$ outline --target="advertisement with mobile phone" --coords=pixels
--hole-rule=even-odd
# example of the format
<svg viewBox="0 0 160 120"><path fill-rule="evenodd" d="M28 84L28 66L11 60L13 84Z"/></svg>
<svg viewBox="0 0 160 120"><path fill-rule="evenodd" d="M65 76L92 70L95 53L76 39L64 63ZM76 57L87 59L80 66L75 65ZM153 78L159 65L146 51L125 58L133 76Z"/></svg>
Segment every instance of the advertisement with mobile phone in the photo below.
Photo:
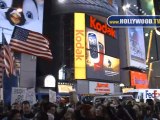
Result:
<svg viewBox="0 0 160 120"><path fill-rule="evenodd" d="M98 42L99 50L99 62L94 64L94 70L97 71L103 69L103 65L104 55L104 45L102 43Z"/></svg>
<svg viewBox="0 0 160 120"><path fill-rule="evenodd" d="M99 52L100 52L104 53L105 51L104 38L104 34L98 32L89 28L86 28L86 47L89 52L88 55L89 53L89 60L91 61L89 61L94 67L94 64L101 62L100 61L102 62L104 60L101 60Z"/></svg>
<svg viewBox="0 0 160 120"><path fill-rule="evenodd" d="M118 58L112 57L106 54L108 54L115 53L111 51L113 51L116 49L112 48L114 47L110 48L110 44L107 42L110 42L108 37L106 37L105 36L105 35L92 29L88 28L86 28L86 49L87 47L86 53L87 73L87 78L99 79L106 80L113 80L118 81L119 79L119 68L120 60ZM110 50L106 49L107 45L109 45L108 49L109 48L113 50ZM106 38L108 39L106 40L105 38ZM107 50L109 51L106 51Z"/></svg>

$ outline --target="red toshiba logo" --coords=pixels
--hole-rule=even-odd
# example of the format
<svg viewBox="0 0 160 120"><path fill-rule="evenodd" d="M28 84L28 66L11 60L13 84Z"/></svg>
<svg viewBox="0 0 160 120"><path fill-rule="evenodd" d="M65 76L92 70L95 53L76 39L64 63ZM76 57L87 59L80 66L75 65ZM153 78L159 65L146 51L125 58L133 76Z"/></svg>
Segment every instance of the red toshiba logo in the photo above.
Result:
<svg viewBox="0 0 160 120"><path fill-rule="evenodd" d="M100 32L108 35L114 38L116 37L115 33L115 29L114 29L110 27L105 23L104 24L96 20L97 19L91 16L90 17L90 27Z"/></svg>

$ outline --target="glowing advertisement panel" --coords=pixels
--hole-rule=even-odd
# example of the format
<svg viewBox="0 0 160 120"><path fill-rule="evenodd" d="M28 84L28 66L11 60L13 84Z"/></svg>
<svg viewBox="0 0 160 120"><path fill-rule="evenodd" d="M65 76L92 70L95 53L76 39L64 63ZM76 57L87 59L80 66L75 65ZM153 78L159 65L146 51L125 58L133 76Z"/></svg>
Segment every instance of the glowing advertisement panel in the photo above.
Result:
<svg viewBox="0 0 160 120"><path fill-rule="evenodd" d="M93 82L89 81L89 93L92 94L109 94L114 93L114 84L112 83L96 82Z"/></svg>
<svg viewBox="0 0 160 120"><path fill-rule="evenodd" d="M131 86L135 87L137 89L147 89L148 87L148 83L147 74L146 73L142 73L133 71L130 71L130 76Z"/></svg>
<svg viewBox="0 0 160 120"><path fill-rule="evenodd" d="M0 9L0 35L3 32L6 39L8 43L9 43L14 27L14 26L18 25L17 26L37 32L42 33L43 15L44 0L20 0L17 2L18 0L0 0L0 4L3 9ZM18 8L22 8L21 11L17 9ZM0 41L1 39L0 43L2 40L1 38Z"/></svg>
<svg viewBox="0 0 160 120"><path fill-rule="evenodd" d="M60 85L59 83L58 88L58 92L61 93L68 93L72 91L73 91L73 86L72 85L68 85L62 84Z"/></svg>
<svg viewBox="0 0 160 120"><path fill-rule="evenodd" d="M83 13L75 13L74 16L74 78L77 79L86 79L86 59L85 55L86 57L85 50L86 52L85 43L85 14Z"/></svg>
<svg viewBox="0 0 160 120"><path fill-rule="evenodd" d="M128 55L128 66L140 68L142 69L146 69L146 63L145 54L145 50L144 35L143 28L138 27L136 28L129 28L127 29L128 41L127 39L128 47L127 51Z"/></svg>
<svg viewBox="0 0 160 120"><path fill-rule="evenodd" d="M128 47L127 50L128 66L129 67L134 67L142 69L146 69L146 62L145 49L144 34L143 27L128 27L126 30L126 34L127 32L126 37L127 41L126 42ZM127 13L125 14L130 15L134 15L131 11L127 11Z"/></svg>
<svg viewBox="0 0 160 120"><path fill-rule="evenodd" d="M119 68L120 60L117 58L116 58L105 54L109 51L105 51L106 47L106 43L107 45L105 38L106 38L105 35L92 29L88 28L86 28L86 49L87 47L86 56L87 74L87 78L91 78L105 80L111 80L118 81L119 79Z"/></svg>

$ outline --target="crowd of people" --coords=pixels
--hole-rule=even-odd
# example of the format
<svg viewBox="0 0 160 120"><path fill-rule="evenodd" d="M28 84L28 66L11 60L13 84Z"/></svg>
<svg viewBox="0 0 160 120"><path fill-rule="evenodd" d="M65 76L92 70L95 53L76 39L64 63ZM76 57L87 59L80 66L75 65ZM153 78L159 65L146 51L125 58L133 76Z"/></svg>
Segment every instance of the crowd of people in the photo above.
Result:
<svg viewBox="0 0 160 120"><path fill-rule="evenodd" d="M83 103L79 101L76 103L67 103L67 104L63 102L56 103L52 103L48 101L42 101L32 105L27 101L23 101L21 104L17 103L13 103L7 110L4 109L4 105L1 109L0 114L0 120L160 120L160 101L156 99L157 100L154 100L148 99L146 103L142 102L144 101L139 102L135 102L135 100L121 100L114 99L110 100L106 100L103 102L94 103L94 104Z"/></svg>

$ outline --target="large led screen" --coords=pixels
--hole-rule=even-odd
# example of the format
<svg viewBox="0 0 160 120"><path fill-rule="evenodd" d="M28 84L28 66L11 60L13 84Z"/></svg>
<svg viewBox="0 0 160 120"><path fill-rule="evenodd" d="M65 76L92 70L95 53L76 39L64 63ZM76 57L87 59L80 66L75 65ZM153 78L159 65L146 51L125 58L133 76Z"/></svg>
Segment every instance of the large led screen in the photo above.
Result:
<svg viewBox="0 0 160 120"><path fill-rule="evenodd" d="M130 76L131 86L135 87L137 89L147 89L148 87L148 83L147 74L146 73L142 73L133 71L130 71Z"/></svg>
<svg viewBox="0 0 160 120"><path fill-rule="evenodd" d="M42 33L43 14L44 0L0 0L0 34L3 32L6 39L8 43L9 43L13 30L16 25L21 27L24 28L41 33ZM22 10L21 12L16 8L22 8ZM1 38L0 40L2 40Z"/></svg>
<svg viewBox="0 0 160 120"><path fill-rule="evenodd" d="M145 51L145 47L144 38L143 28L128 28L128 53L129 66L134 67L145 69L146 67Z"/></svg>
<svg viewBox="0 0 160 120"><path fill-rule="evenodd" d="M112 80L117 81L120 79L119 76L119 68L120 62L119 58L118 58L114 56L118 56L118 51L113 47L117 45L110 46L112 44L112 40L116 41L116 40L101 33L92 29L88 28L86 28L86 49L87 47L86 54L86 60L87 74L87 78L103 80ZM109 47L107 44L110 44Z"/></svg>
<svg viewBox="0 0 160 120"><path fill-rule="evenodd" d="M146 69L146 63L145 48L144 36L144 32L143 27L133 27L135 28L131 27L133 28L129 28L125 29L127 30L127 35L126 33L127 39L127 51L128 63L128 67L134 67L142 69ZM130 15L134 15L131 11L127 11L127 14Z"/></svg>

